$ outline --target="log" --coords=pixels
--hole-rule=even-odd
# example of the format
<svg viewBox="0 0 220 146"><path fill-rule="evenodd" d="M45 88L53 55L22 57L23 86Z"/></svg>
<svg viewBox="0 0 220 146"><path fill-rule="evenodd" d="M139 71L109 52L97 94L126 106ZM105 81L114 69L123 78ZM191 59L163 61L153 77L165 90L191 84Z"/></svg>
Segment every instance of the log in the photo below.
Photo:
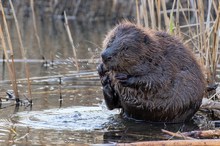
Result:
<svg viewBox="0 0 220 146"><path fill-rule="evenodd" d="M189 146L187 145L194 146L219 146L220 144L220 139L202 139L198 140L175 140L159 141L145 141L141 142L127 143L118 143L117 146Z"/></svg>
<svg viewBox="0 0 220 146"><path fill-rule="evenodd" d="M197 131L184 132L182 133L183 135L197 138L207 138L220 137L220 129L215 129L217 130L211 130Z"/></svg>
<svg viewBox="0 0 220 146"><path fill-rule="evenodd" d="M194 140L192 139L199 138L206 138L204 139L211 138L219 138L220 136L220 129L210 130L204 130L192 131L188 132L176 133L162 129L162 133L163 132L174 137L182 138L187 139Z"/></svg>

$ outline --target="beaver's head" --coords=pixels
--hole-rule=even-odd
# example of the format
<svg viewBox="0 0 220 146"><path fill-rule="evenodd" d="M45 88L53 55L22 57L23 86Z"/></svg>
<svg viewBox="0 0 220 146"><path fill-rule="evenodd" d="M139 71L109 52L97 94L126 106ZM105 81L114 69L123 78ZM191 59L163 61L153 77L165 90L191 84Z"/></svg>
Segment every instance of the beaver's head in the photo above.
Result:
<svg viewBox="0 0 220 146"><path fill-rule="evenodd" d="M104 49L102 53L101 54L102 60L107 69L111 70L120 71L125 71L129 69L131 67L140 63L140 58L144 58L142 57L147 55L145 54L151 54L149 53L145 53L150 51L150 44L152 44L152 40L145 30L143 28L129 22L125 22L118 24L115 28L108 33L103 43L103 47Z"/></svg>

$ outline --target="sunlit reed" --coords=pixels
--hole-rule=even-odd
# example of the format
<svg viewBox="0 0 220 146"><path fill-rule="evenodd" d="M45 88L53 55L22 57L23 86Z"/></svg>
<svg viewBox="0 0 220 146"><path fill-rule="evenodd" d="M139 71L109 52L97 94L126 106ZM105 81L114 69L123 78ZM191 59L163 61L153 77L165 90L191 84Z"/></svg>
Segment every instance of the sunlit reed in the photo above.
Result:
<svg viewBox="0 0 220 146"><path fill-rule="evenodd" d="M25 70L27 79L28 87L29 98L32 100L31 89L31 85L29 77L30 78L29 64L27 63L26 52L24 49L23 43L22 40L20 31L19 26L16 15L15 16L15 11L11 0L9 0L10 5L12 9L13 16L15 21L17 33L19 39L20 49L22 57L23 60L24 58Z"/></svg>
<svg viewBox="0 0 220 146"><path fill-rule="evenodd" d="M4 12L3 5L2 7L2 3L0 0L0 7L2 14L3 21L4 25L4 29L6 33L6 37L7 35L6 39L10 50L10 58L12 62L11 63L9 67L8 65L8 69L12 71L11 72L12 76L11 75L12 84L13 88L17 103L17 105L19 101L19 97L17 85L15 69L14 62L14 56L13 49L10 36L8 26ZM3 30L2 32L2 42L3 44L5 40L3 36ZM5 55L7 54L7 50L6 50ZM5 49L6 49L6 45L5 44ZM8 58L9 60L9 57Z"/></svg>

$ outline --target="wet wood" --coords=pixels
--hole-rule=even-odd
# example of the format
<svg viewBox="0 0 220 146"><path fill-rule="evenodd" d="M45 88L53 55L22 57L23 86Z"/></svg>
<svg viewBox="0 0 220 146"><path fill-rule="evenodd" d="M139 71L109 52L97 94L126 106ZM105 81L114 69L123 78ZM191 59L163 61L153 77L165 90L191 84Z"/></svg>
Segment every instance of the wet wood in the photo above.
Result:
<svg viewBox="0 0 220 146"><path fill-rule="evenodd" d="M162 133L163 132L174 137L184 138L185 139L192 140L195 138L189 137L188 136L183 134L183 133L178 132L176 133L162 129Z"/></svg>
<svg viewBox="0 0 220 146"><path fill-rule="evenodd" d="M219 101L215 101L205 98L203 98L201 107L199 108L202 109L207 109L211 110L212 109L220 110L220 102Z"/></svg>
<svg viewBox="0 0 220 146"><path fill-rule="evenodd" d="M191 140L195 138L213 138L220 137L220 129L210 130L203 130L203 131L201 130L186 132L181 133L179 132L176 133L162 129L162 133L163 132L174 137L182 138L187 139L191 139Z"/></svg>
<svg viewBox="0 0 220 146"><path fill-rule="evenodd" d="M186 132L182 133L183 135L197 138L211 138L220 137L220 129L215 129L217 130L210 130L198 131L194 131Z"/></svg>
<svg viewBox="0 0 220 146"><path fill-rule="evenodd" d="M118 146L190 146L188 145L193 146L219 146L220 144L220 139L201 139L203 140L199 139L201 140L175 140L159 141L145 141L141 142L127 143L120 143L116 145Z"/></svg>

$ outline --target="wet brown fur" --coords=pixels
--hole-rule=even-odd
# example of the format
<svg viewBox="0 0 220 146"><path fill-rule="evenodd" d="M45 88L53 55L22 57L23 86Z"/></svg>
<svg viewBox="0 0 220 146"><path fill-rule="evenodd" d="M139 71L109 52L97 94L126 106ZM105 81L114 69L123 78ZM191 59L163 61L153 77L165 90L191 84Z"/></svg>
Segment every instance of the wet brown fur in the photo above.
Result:
<svg viewBox="0 0 220 146"><path fill-rule="evenodd" d="M178 38L170 35L165 32L156 31L144 28L129 22L125 21L114 27L107 35L103 43L103 48L102 57L103 61L100 65L102 69L98 69L104 89L103 91L107 106L111 109L118 108L122 108L125 113L130 117L142 120L157 122L183 122L189 120L199 108L205 91L205 80L200 66L197 62L191 51L187 47L182 44Z"/></svg>

